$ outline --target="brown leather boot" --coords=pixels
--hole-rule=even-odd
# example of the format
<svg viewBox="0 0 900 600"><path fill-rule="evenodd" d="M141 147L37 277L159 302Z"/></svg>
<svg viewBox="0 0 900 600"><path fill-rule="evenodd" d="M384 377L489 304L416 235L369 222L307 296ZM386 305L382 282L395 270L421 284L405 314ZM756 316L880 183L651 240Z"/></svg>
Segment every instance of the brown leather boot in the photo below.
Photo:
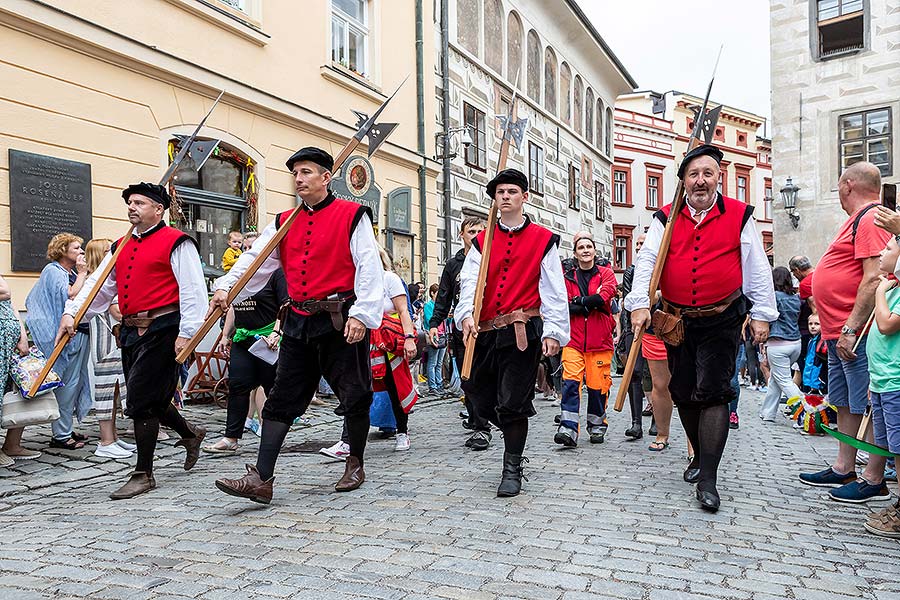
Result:
<svg viewBox="0 0 900 600"><path fill-rule="evenodd" d="M360 487L365 480L365 474L362 461L360 458L353 456L348 456L346 460L345 472L341 479L335 485L336 492L346 492L354 490Z"/></svg>
<svg viewBox="0 0 900 600"><path fill-rule="evenodd" d="M245 498L258 503L269 504L272 499L274 476L265 481L262 480L256 468L251 465L245 465L247 470L247 474L240 478L235 480L223 478L216 480L215 484L218 489L230 495Z"/></svg>
<svg viewBox="0 0 900 600"><path fill-rule="evenodd" d="M206 434L205 427L189 424L189 426L196 437L190 438L183 438L176 443L175 446L182 446L186 449L186 453L184 465L184 470L190 470L196 463L199 458L202 442Z"/></svg>
<svg viewBox="0 0 900 600"><path fill-rule="evenodd" d="M110 494L110 498L114 500L129 499L154 489L156 488L156 482L151 473L141 472L136 471L131 474L127 483L117 490Z"/></svg>

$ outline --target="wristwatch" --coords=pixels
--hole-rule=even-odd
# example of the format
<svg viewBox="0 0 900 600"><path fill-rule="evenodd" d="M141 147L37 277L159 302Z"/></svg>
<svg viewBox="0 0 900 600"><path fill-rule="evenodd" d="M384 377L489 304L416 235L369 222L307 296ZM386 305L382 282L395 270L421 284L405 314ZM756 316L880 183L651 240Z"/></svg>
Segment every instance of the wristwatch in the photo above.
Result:
<svg viewBox="0 0 900 600"><path fill-rule="evenodd" d="M841 329L841 334L844 335L851 335L855 336L857 334L857 330L853 328L851 328L846 325L844 325Z"/></svg>
<svg viewBox="0 0 900 600"><path fill-rule="evenodd" d="M404 337L406 339L410 339L414 340L417 339L417 335L415 334L405 334Z"/></svg>

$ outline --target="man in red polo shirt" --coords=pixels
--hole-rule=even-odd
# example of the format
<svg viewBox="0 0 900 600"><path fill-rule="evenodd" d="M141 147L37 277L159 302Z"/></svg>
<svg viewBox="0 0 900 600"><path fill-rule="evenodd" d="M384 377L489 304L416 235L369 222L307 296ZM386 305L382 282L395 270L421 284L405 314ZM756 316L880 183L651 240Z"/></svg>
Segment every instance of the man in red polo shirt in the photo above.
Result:
<svg viewBox="0 0 900 600"><path fill-rule="evenodd" d="M865 326L874 306L874 295L879 282L879 256L891 235L874 224L881 186L880 169L868 162L859 162L847 168L839 178L838 189L841 207L849 216L817 265L813 282L813 294L821 325L821 334L828 348L828 382L829 400L838 410L838 430L855 437L868 403L869 380ZM832 499L843 502L858 503L889 495L883 480L884 457L871 456L863 477L858 479L855 470L856 448L840 442L838 456L832 467L816 473L804 473L799 476L802 482L812 486L835 487L829 494Z"/></svg>
<svg viewBox="0 0 900 600"><path fill-rule="evenodd" d="M323 375L340 401L335 413L344 417L349 436L350 453L346 461L345 472L334 488L341 493L358 488L365 479L363 463L373 392L369 353L369 329L381 327L384 289L382 265L374 236L369 208L337 198L328 190L334 159L322 149L307 146L290 157L285 165L293 172L297 194L303 202L302 211L278 246L233 301L240 302L261 290L276 269L283 268L291 301L283 307L281 343L275 381L262 413L263 424L256 466L247 465L247 474L238 479L217 479L216 486L223 492L262 503L271 502L275 465L280 449L294 419L306 411ZM285 211L267 226L250 250L245 251L227 274L216 281L216 291L210 302L210 310L217 306L227 310L227 293L271 238L290 211Z"/></svg>
<svg viewBox="0 0 900 600"><path fill-rule="evenodd" d="M677 173L684 183L686 202L680 214L671 216L671 203L656 212L636 262L632 292L625 299L625 309L630 311L635 331L651 324L649 286L665 226L669 218L676 218L669 249L660 280L663 310L682 319L685 339L678 345L666 344L669 367L672 374L669 389L687 435L696 454L684 474L685 481L697 484L696 495L703 509L716 512L721 504L717 489L717 472L729 431L729 404L737 395L731 383L736 365L736 353L744 320L749 308L751 331L756 342L763 343L768 335L768 323L777 319L771 269L752 219L753 207L717 193L722 152L714 146L702 145L687 153Z"/></svg>
<svg viewBox="0 0 900 600"><path fill-rule="evenodd" d="M462 388L475 405L478 414L493 423L503 432L505 449L501 482L497 491L497 497L517 496L521 488L523 453L528 431L528 418L536 414L533 403L538 365L542 353L547 356L556 355L569 340L568 302L558 250L558 236L533 222L523 211L528 195L528 180L521 171L506 168L487 184L487 195L496 200L500 218L495 228L479 324L473 321L474 300L485 235L484 231L474 240L472 249L467 253L460 275L460 296L454 317L465 338L477 336L471 376Z"/></svg>
<svg viewBox="0 0 900 600"><path fill-rule="evenodd" d="M143 182L127 187L122 194L128 208L128 218L134 229L130 238L117 240L76 297L67 303L61 322L58 338L73 331L74 317L119 245L125 244L110 274L98 292L84 317L84 322L105 311L116 296L123 316L119 340L121 344L123 368L129 393L125 415L133 419L137 454L136 466L127 483L109 496L115 500L130 498L154 489L153 461L160 424L172 429L183 438L176 444L186 448L185 470L191 469L197 461L206 429L187 423L172 403L181 367L175 358L202 324L206 302L205 283L196 243L187 234L166 225L162 217L172 201L163 186Z"/></svg>

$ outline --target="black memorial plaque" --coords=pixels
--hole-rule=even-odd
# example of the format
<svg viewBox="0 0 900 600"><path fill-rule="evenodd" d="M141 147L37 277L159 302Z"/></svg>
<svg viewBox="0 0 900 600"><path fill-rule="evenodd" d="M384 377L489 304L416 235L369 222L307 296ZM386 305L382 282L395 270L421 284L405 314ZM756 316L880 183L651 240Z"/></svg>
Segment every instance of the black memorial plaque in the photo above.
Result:
<svg viewBox="0 0 900 600"><path fill-rule="evenodd" d="M83 238L86 243L92 236L91 164L77 162L9 149L11 238L12 246L12 271L39 272L47 262L46 253L49 240L58 233L69 232Z"/></svg>

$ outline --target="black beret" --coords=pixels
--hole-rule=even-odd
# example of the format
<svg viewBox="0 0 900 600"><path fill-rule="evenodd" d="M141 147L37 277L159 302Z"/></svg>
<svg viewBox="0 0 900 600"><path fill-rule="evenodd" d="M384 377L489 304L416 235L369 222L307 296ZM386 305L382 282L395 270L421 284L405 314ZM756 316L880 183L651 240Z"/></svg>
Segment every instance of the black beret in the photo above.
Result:
<svg viewBox="0 0 900 600"><path fill-rule="evenodd" d="M169 209L171 203L171 199L166 189L161 185L143 182L129 185L122 193L123 199L127 202L129 198L132 194L139 194L145 196Z"/></svg>
<svg viewBox="0 0 900 600"><path fill-rule="evenodd" d="M694 159L700 156L711 156L719 165L724 156L722 151L713 145L704 144L695 148L686 154L679 167L677 175L679 179L683 179L684 173L689 163Z"/></svg>
<svg viewBox="0 0 900 600"><path fill-rule="evenodd" d="M513 184L519 186L523 192L528 192L528 180L524 173L515 169L505 169L497 174L487 185L486 189L488 196L493 199L497 186L501 184Z"/></svg>
<svg viewBox="0 0 900 600"><path fill-rule="evenodd" d="M288 159L285 163L288 169L292 171L295 163L301 161L311 161L321 166L329 171L333 171L334 161L332 156L327 152L321 149L314 147L306 147L299 150Z"/></svg>

